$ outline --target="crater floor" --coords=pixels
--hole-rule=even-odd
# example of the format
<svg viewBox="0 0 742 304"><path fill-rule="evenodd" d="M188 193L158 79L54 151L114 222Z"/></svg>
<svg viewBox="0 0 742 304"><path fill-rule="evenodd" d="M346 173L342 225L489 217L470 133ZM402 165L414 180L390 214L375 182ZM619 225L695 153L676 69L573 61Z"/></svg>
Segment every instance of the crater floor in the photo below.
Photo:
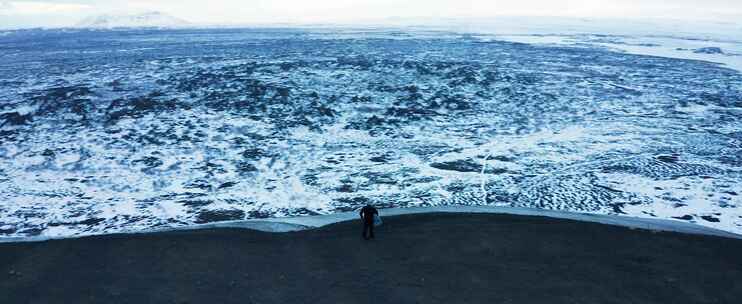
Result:
<svg viewBox="0 0 742 304"><path fill-rule="evenodd" d="M495 205L677 219L742 234L742 140L742 74L709 62L625 54L588 46L539 46L440 32L261 29L212 29L208 30L29 30L9 32L0 37L0 237L97 234L228 220L334 213L373 203L381 207L461 205Z"/></svg>

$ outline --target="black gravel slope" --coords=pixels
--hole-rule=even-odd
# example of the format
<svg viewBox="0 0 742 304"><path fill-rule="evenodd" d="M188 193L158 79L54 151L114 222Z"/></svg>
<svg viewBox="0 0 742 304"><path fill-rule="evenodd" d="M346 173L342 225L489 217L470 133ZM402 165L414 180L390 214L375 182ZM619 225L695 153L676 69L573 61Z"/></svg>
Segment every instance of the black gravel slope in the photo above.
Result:
<svg viewBox="0 0 742 304"><path fill-rule="evenodd" d="M0 303L576 303L736 303L742 296L742 262L742 240L646 231L589 223L534 217L475 214L423 214L386 218L374 241L366 242L361 239L358 223L342 223L315 230L281 234L229 229L162 233L146 235L112 235L34 243L0 244Z"/></svg>

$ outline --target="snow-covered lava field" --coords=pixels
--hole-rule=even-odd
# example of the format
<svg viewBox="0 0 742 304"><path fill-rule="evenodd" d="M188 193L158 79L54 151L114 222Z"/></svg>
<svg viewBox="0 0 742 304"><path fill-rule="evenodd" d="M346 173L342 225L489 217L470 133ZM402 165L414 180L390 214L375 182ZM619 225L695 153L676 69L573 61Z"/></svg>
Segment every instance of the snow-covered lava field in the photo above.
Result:
<svg viewBox="0 0 742 304"><path fill-rule="evenodd" d="M181 30L23 30L0 33L0 237L63 236L108 233L229 220L321 214L352 210L370 202L380 207L460 205L498 205L669 219L673 218L742 234L742 73L710 62L626 54L591 45L532 45L444 32L410 32L389 30L185 29Z"/></svg>

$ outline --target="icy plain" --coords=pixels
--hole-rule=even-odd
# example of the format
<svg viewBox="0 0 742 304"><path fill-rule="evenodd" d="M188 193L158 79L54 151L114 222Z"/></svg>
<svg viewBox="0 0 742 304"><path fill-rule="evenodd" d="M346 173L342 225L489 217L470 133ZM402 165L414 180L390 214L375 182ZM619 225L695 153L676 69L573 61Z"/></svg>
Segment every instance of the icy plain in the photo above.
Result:
<svg viewBox="0 0 742 304"><path fill-rule="evenodd" d="M369 202L382 207L467 206L505 206L679 220L742 234L742 103L742 73L713 62L622 53L596 44L527 44L501 41L495 37L442 31L371 29L273 29L89 30L20 30L0 34L0 237L56 237L155 229L233 220L327 214L353 210Z"/></svg>

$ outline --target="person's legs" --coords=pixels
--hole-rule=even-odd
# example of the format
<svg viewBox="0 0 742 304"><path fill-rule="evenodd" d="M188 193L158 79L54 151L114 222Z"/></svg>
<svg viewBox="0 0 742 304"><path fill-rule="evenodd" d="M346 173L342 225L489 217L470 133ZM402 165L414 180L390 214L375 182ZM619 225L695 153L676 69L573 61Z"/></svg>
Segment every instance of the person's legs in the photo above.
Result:
<svg viewBox="0 0 742 304"><path fill-rule="evenodd" d="M364 239L368 239L367 235L368 233L368 229L369 231L368 227L369 227L367 223L364 221L363 225L363 229L362 236Z"/></svg>
<svg viewBox="0 0 742 304"><path fill-rule="evenodd" d="M374 225L375 224L371 223L367 226L369 226L370 236L369 238L372 239L374 239Z"/></svg>

